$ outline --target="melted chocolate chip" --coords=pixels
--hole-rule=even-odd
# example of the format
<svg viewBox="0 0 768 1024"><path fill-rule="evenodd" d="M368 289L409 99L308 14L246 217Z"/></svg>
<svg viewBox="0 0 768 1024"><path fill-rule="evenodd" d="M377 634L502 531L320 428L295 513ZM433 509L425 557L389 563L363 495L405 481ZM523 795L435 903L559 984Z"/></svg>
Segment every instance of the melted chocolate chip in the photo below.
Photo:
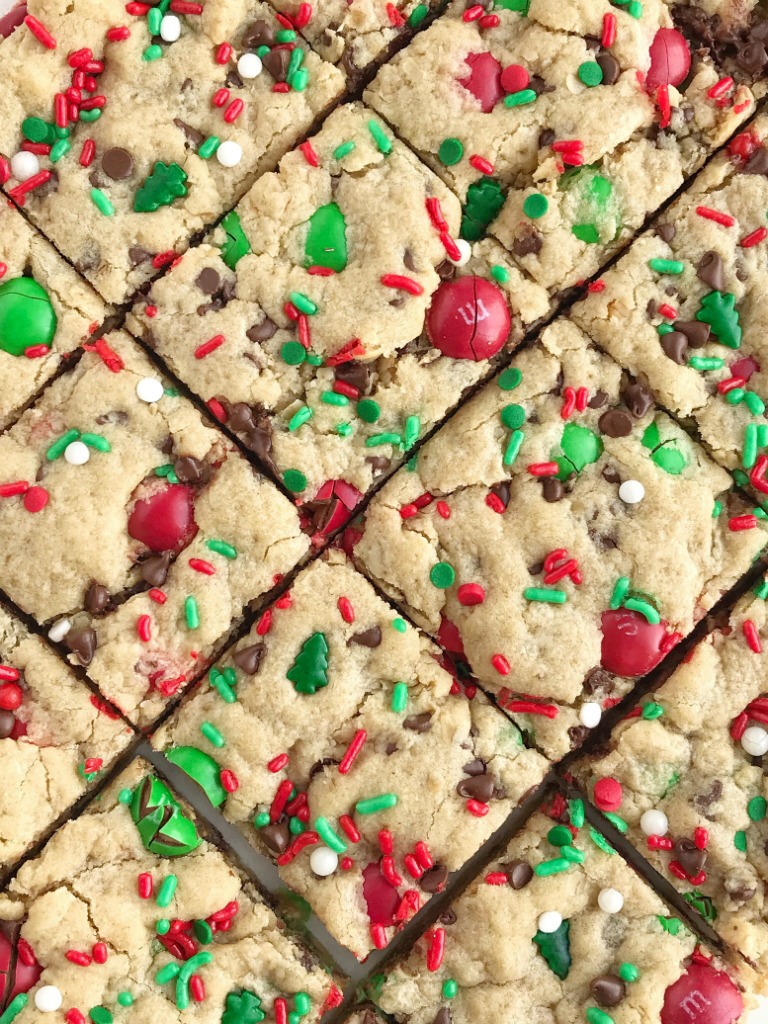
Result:
<svg viewBox="0 0 768 1024"><path fill-rule="evenodd" d="M697 269L697 276L707 285L714 290L722 292L725 288L725 280L723 263L719 254L714 251L708 251L700 259Z"/></svg>
<svg viewBox="0 0 768 1024"><path fill-rule="evenodd" d="M211 473L211 468L208 463L191 456L184 456L175 460L173 466L174 471L179 481L184 484L195 485L199 486L204 484L210 479Z"/></svg>
<svg viewBox="0 0 768 1024"><path fill-rule="evenodd" d="M596 667L589 672L586 676L583 683L583 690L588 695L594 695L599 694L604 696L609 695L615 690L615 679L613 675L601 667Z"/></svg>
<svg viewBox="0 0 768 1024"><path fill-rule="evenodd" d="M708 793L696 794L691 801L696 808L703 813L709 810L710 807L719 800L722 795L723 789L723 784L719 779L715 779Z"/></svg>
<svg viewBox="0 0 768 1024"><path fill-rule="evenodd" d="M519 890L527 886L533 877L534 873L530 864L523 860L516 859L501 865L501 869L506 875L509 885L515 890Z"/></svg>
<svg viewBox="0 0 768 1024"><path fill-rule="evenodd" d="M232 657L233 662L243 671L248 675L255 675L259 670L261 661L265 652L265 646L263 642L257 643L243 648L235 652Z"/></svg>
<svg viewBox="0 0 768 1024"><path fill-rule="evenodd" d="M355 634L348 640L347 645L349 646L353 644L362 646L373 649L380 645L382 637L382 632L378 624L368 629Z"/></svg>
<svg viewBox="0 0 768 1024"><path fill-rule="evenodd" d="M218 290L221 283L221 279L220 275L216 269L211 267L206 267L201 270L196 279L195 284L204 294L211 295L215 294Z"/></svg>
<svg viewBox="0 0 768 1024"><path fill-rule="evenodd" d="M688 345L688 340L682 332L677 331L673 331L661 336L659 340L662 349L667 357L677 364L682 365L686 365L686 353Z"/></svg>
<svg viewBox="0 0 768 1024"><path fill-rule="evenodd" d="M674 325L674 330L683 334L686 338L690 347L695 348L700 348L707 344L710 338L711 328L709 324L693 320L695 321L676 321Z"/></svg>
<svg viewBox="0 0 768 1024"><path fill-rule="evenodd" d="M431 721L433 716L432 712L426 712L421 714L408 716L403 720L403 728L420 733L427 733L431 728Z"/></svg>
<svg viewBox="0 0 768 1024"><path fill-rule="evenodd" d="M96 632L92 627L88 626L70 630L64 639L65 646L76 655L81 665L87 667L92 661L98 645Z"/></svg>
<svg viewBox="0 0 768 1024"><path fill-rule="evenodd" d="M335 370L335 378L357 389L361 394L365 394L368 390L370 386L371 376L371 369L367 364L357 361L352 361L339 365Z"/></svg>
<svg viewBox="0 0 768 1024"><path fill-rule="evenodd" d="M555 142L557 136L554 130L550 129L545 129L540 132L538 140L539 148L545 148L551 146L553 142Z"/></svg>
<svg viewBox="0 0 768 1024"><path fill-rule="evenodd" d="M152 587L162 587L166 581L170 564L170 554L167 552L150 556L140 564L139 571L141 578Z"/></svg>
<svg viewBox="0 0 768 1024"><path fill-rule="evenodd" d="M511 494L510 490L510 486L507 481L503 481L490 488L490 491L500 499L505 509L506 509L509 503Z"/></svg>
<svg viewBox="0 0 768 1024"><path fill-rule="evenodd" d="M109 592L106 587L96 582L92 582L88 588L85 595L85 608L91 615L98 616L102 615L111 608L111 598Z"/></svg>
<svg viewBox="0 0 768 1024"><path fill-rule="evenodd" d="M124 180L131 176L133 169L133 159L130 153L122 147L115 147L106 150L101 159L101 165L104 172L107 176L113 180Z"/></svg>
<svg viewBox="0 0 768 1024"><path fill-rule="evenodd" d="M619 1004L624 998L626 991L625 983L618 975L611 973L595 976L590 985L590 989L597 1003L603 1007L613 1007Z"/></svg>
<svg viewBox="0 0 768 1024"><path fill-rule="evenodd" d="M651 407L653 403L653 398L650 392L645 386L638 382L632 382L625 385L622 391L621 397L632 416L638 419L644 416Z"/></svg>
<svg viewBox="0 0 768 1024"><path fill-rule="evenodd" d="M453 1018L449 1007L442 1007L437 1013L432 1024L453 1024Z"/></svg>
<svg viewBox="0 0 768 1024"><path fill-rule="evenodd" d="M405 248L403 256L403 263L407 269L413 272L418 272L418 269L415 263L412 251L408 248Z"/></svg>
<svg viewBox="0 0 768 1024"><path fill-rule="evenodd" d="M632 420L628 413L621 409L616 408L607 411L601 415L598 421L598 427L601 433L609 437L614 438L625 437L631 434L633 426Z"/></svg>
<svg viewBox="0 0 768 1024"><path fill-rule="evenodd" d="M434 894L440 892L444 887L448 877L448 871L446 867L441 865L437 865L424 873L419 881L420 888L427 893Z"/></svg>
<svg viewBox="0 0 768 1024"><path fill-rule="evenodd" d="M493 796L497 780L492 774L487 773L473 776L468 779L461 780L458 784L456 788L458 795L466 799L473 799L485 804L489 802Z"/></svg>
<svg viewBox="0 0 768 1024"><path fill-rule="evenodd" d="M260 323L253 326L246 331L246 335L252 342L259 343L266 341L273 337L277 330L277 324L268 317L265 317Z"/></svg>
<svg viewBox="0 0 768 1024"><path fill-rule="evenodd" d="M688 876L694 876L702 870L707 860L707 854L706 850L699 849L691 839L687 838L681 838L676 841L674 847L674 856Z"/></svg>

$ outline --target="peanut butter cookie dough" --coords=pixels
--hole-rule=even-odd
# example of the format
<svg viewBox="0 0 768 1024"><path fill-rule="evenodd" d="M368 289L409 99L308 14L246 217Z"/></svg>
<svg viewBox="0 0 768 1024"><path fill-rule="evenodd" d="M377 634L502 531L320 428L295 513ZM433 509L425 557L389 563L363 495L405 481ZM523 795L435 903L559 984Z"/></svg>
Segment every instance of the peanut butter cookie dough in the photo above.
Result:
<svg viewBox="0 0 768 1024"><path fill-rule="evenodd" d="M768 789L763 768L768 747L768 677L763 646L768 626L768 583L764 581L736 606L727 625L713 631L666 683L637 707L613 734L603 757L580 761L573 770L601 809L619 815L629 828L628 838L712 925L726 942L740 951L764 976L768 967L768 926L766 922L766 888L768 884Z"/></svg>
<svg viewBox="0 0 768 1024"><path fill-rule="evenodd" d="M465 390L489 371L492 361L518 344L527 328L549 312L547 293L518 270L497 242L455 243L461 211L456 198L369 109L358 103L337 108L317 135L282 159L277 172L264 175L205 245L190 250L135 308L130 324L261 458L269 463L301 501L315 531L326 533L340 524L380 475L403 460L411 446L458 402Z"/></svg>
<svg viewBox="0 0 768 1024"><path fill-rule="evenodd" d="M361 958L384 945L504 821L519 799L542 779L547 765L542 755L525 747L519 730L474 687L466 690L445 670L442 652L383 602L337 551L300 574L290 592L262 616L254 630L211 670L205 683L152 742L202 786L207 796L256 846L276 859L282 879L308 903L333 935Z"/></svg>
<svg viewBox="0 0 768 1024"><path fill-rule="evenodd" d="M3 965L3 1020L26 1024L47 1019L65 1019L70 1024L131 1021L140 1024L168 1021L178 1024L257 1024L262 1021L300 1021L311 1024L340 1000L340 991L307 950L291 939L256 892L213 845L201 836L196 821L149 765L136 760L111 789L81 817L62 826L37 858L25 864L0 900L0 954Z"/></svg>
<svg viewBox="0 0 768 1024"><path fill-rule="evenodd" d="M108 707L95 698L39 637L30 634L23 624L0 606L0 775L4 781L0 794L0 870L5 871L78 799L127 745L133 734Z"/></svg>
<svg viewBox="0 0 768 1024"><path fill-rule="evenodd" d="M634 1024L639 1021L667 1024L746 1024L758 979L748 967L738 970L699 946L685 927L596 831L584 826L583 807L557 798L545 811L537 813L508 846L504 854L454 904L408 955L373 985L371 995L382 1008L404 1024L480 1024L490 1021L517 1024L537 1020L554 1024Z"/></svg>
<svg viewBox="0 0 768 1024"><path fill-rule="evenodd" d="M5 85L0 103L0 184L108 301L121 302L186 248L191 236L208 226L238 201L259 174L270 168L341 94L344 80L341 72L315 55L293 30L282 27L268 4L241 0L180 4L178 15L162 4L126 4L118 0L76 0L68 5L54 0L29 0L26 20L0 46Z"/></svg>
<svg viewBox="0 0 768 1024"><path fill-rule="evenodd" d="M164 382L129 336L115 332L84 356L73 370L56 380L0 441L0 561L3 585L10 597L51 631L121 710L142 724L159 714L169 697L204 668L211 648L241 616L245 605L266 593L308 550L295 509L273 484L255 472L222 435L205 425L196 409Z"/></svg>
<svg viewBox="0 0 768 1024"><path fill-rule="evenodd" d="M489 228L534 280L554 294L591 276L700 165L751 114L754 103L749 87L725 78L710 58L691 51L662 0L616 6L605 0L539 0L486 13L482 5L456 0L448 11L382 68L364 96L457 192L463 203L462 238L477 239Z"/></svg>
<svg viewBox="0 0 768 1024"><path fill-rule="evenodd" d="M676 423L654 406L650 392L594 347L574 324L560 319L446 424L420 452L414 470L401 470L369 505L355 553L361 567L454 655L468 664L480 684L500 694L501 703L541 749L555 759L579 744L607 707L647 673L745 571L765 543L766 534L747 504L731 490L732 481ZM349 530L350 546L360 535Z"/></svg>

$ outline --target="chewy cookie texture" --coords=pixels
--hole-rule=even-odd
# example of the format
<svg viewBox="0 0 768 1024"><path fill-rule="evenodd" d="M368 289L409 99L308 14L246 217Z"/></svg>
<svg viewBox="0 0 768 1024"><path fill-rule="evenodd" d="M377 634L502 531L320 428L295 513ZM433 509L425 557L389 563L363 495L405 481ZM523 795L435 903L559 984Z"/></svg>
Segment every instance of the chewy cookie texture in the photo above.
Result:
<svg viewBox="0 0 768 1024"><path fill-rule="evenodd" d="M575 800L568 809L558 796L543 814L539 811L509 845L503 855L449 909L406 958L373 983L371 995L384 1010L407 1024L474 1024L491 1019L513 1024L539 1020L559 1024L633 1024L642 1020L672 1024L735 1024L746 1021L751 1000L741 987L756 980L747 966L738 971L696 946L695 937L667 909L654 892L623 861L600 834L584 826L583 807Z"/></svg>
<svg viewBox="0 0 768 1024"><path fill-rule="evenodd" d="M12 205L2 202L0 206L0 428L4 428L54 374L65 357L79 348L104 320L108 311L101 300L60 257L48 241L35 231Z"/></svg>
<svg viewBox="0 0 768 1024"><path fill-rule="evenodd" d="M129 742L133 733L97 700L39 637L30 634L23 624L0 606L0 775L4 781L0 796L0 870L5 870L73 804L79 799Z"/></svg>
<svg viewBox="0 0 768 1024"><path fill-rule="evenodd" d="M754 105L749 86L721 80L721 72L710 56L691 49L662 0L616 6L606 1L537 0L484 14L482 6L456 0L448 11L382 68L364 95L463 199L462 237L476 239L488 227L538 283L554 293L588 278L701 163L752 111Z"/></svg>
<svg viewBox="0 0 768 1024"><path fill-rule="evenodd" d="M281 26L269 4L230 0L224 3L182 4L179 15L153 4L126 5L118 0L78 0L68 6L51 0L29 0L29 19L0 44L0 57L7 81L0 103L0 177L7 193L24 206L32 219L109 301L121 302L187 246L190 238L234 205L260 173L272 166L334 101L343 89L343 74L313 53L294 31Z"/></svg>
<svg viewBox="0 0 768 1024"><path fill-rule="evenodd" d="M734 610L729 621L696 647L692 656L615 731L600 759L584 759L573 770L601 809L617 814L629 825L628 838L712 925L726 942L740 951L764 976L768 965L768 928L765 917L766 884L768 880L768 790L762 764L768 748L768 674L763 646L768 620L765 602L768 586L764 580Z"/></svg>
<svg viewBox="0 0 768 1024"><path fill-rule="evenodd" d="M0 954L3 965L2 1019L25 1024L46 1019L103 1024L128 1020L149 1024L156 1021L249 1024L267 1021L313 1022L339 1001L339 989L308 952L285 934L271 911L214 846L201 837L195 820L148 764L137 760L82 817L63 825L37 858L25 864L0 899Z"/></svg>
<svg viewBox="0 0 768 1024"><path fill-rule="evenodd" d="M205 425L196 409L163 382L136 344L124 334L114 333L81 358L75 368L55 381L0 441L0 537L3 585L10 597L42 624L51 625L51 638L62 642L119 709L143 724L157 715L171 696L204 667L211 648L242 615L244 607L268 591L305 553L308 546L292 504L267 480L256 473L221 434Z"/></svg>
<svg viewBox="0 0 768 1024"><path fill-rule="evenodd" d="M521 340L526 328L549 312L547 293L519 271L503 248L489 239L473 244L454 240L460 221L460 203L369 108L357 103L337 108L317 135L283 158L278 171L263 176L205 244L190 250L135 308L129 324L294 491L317 532L336 528L381 474L402 460L411 446L459 401L463 392Z"/></svg>
<svg viewBox="0 0 768 1024"><path fill-rule="evenodd" d="M337 552L300 574L290 592L262 617L254 631L219 661L200 688L152 742L201 786L211 802L261 850L276 858L282 878L309 903L331 933L361 958L384 945L504 821L520 799L543 778L547 763L539 753L524 747L519 729L477 692L465 691L446 670L443 652L401 618Z"/></svg>
<svg viewBox="0 0 768 1024"><path fill-rule="evenodd" d="M554 758L579 745L611 704L657 664L750 565L765 543L765 532L745 501L731 490L733 481L671 418L654 406L650 392L595 348L574 324L560 319L462 409L422 448L414 471L401 470L369 505L354 552L359 564L455 656L466 663L479 682L500 695L501 703L541 749Z"/></svg>

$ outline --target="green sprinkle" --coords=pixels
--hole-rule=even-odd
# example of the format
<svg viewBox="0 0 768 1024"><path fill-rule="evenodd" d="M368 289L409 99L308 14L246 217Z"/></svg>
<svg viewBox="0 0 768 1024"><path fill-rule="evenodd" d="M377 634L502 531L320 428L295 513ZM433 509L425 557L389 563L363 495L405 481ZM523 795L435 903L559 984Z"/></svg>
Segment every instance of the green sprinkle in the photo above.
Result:
<svg viewBox="0 0 768 1024"><path fill-rule="evenodd" d="M641 717L645 720L657 720L665 714L662 705L653 701L649 701L642 706Z"/></svg>
<svg viewBox="0 0 768 1024"><path fill-rule="evenodd" d="M586 244L598 244L600 237L597 228L594 224L577 224L572 226L571 230L573 235Z"/></svg>
<svg viewBox="0 0 768 1024"><path fill-rule="evenodd" d="M134 996L128 991L121 991L117 996L117 1001L119 1005L123 1007L127 1007L131 1006L134 1002Z"/></svg>
<svg viewBox="0 0 768 1024"><path fill-rule="evenodd" d="M721 514L723 510L723 506L721 502L716 500L713 506L712 518L718 518Z"/></svg>
<svg viewBox="0 0 768 1024"><path fill-rule="evenodd" d="M100 1006L94 1006L89 1012L89 1016L93 1024L113 1024L114 1019L112 1014L106 1007Z"/></svg>
<svg viewBox="0 0 768 1024"><path fill-rule="evenodd" d="M628 825L620 816L612 812L604 811L604 815L614 826L621 834L626 834L628 830Z"/></svg>
<svg viewBox="0 0 768 1024"><path fill-rule="evenodd" d="M289 84L294 91L301 92L305 91L309 81L309 72L304 66L295 72L291 77Z"/></svg>
<svg viewBox="0 0 768 1024"><path fill-rule="evenodd" d="M454 584L456 575L453 566L446 562L438 562L430 569L430 580L434 586L440 589L448 589Z"/></svg>
<svg viewBox="0 0 768 1024"><path fill-rule="evenodd" d="M286 79L289 83L302 66L304 59L304 51L300 48L296 47L291 52L289 63L286 73Z"/></svg>
<svg viewBox="0 0 768 1024"><path fill-rule="evenodd" d="M143 51L142 60L146 62L151 62L155 61L163 56L163 51L161 46L154 44L148 47ZM81 116L82 118L82 111Z"/></svg>
<svg viewBox="0 0 768 1024"><path fill-rule="evenodd" d="M169 906L175 894L178 883L178 879L176 875L170 873L163 881L160 887L156 898L156 902L159 907L164 908Z"/></svg>
<svg viewBox="0 0 768 1024"><path fill-rule="evenodd" d="M311 1008L311 1000L308 994L304 992L298 992L293 996L295 1010L302 1016L308 1014Z"/></svg>
<svg viewBox="0 0 768 1024"><path fill-rule="evenodd" d="M649 602L639 598L630 598L625 599L624 607L630 610L635 611L642 615L650 624L655 625L659 624L661 620L660 614Z"/></svg>
<svg viewBox="0 0 768 1024"><path fill-rule="evenodd" d="M598 1007L590 1007L586 1009L586 1018L587 1024L615 1024L614 1018Z"/></svg>
<svg viewBox="0 0 768 1024"><path fill-rule="evenodd" d="M556 858L541 862L534 867L534 873L539 877L548 877L571 869L572 863L567 859L563 857Z"/></svg>
<svg viewBox="0 0 768 1024"><path fill-rule="evenodd" d="M411 13L408 19L408 23L409 27L416 27L421 24L426 17L429 10L427 4L418 4Z"/></svg>
<svg viewBox="0 0 768 1024"><path fill-rule="evenodd" d="M289 301L301 312L307 315L313 315L317 313L318 307L309 297L302 293L298 292L289 292Z"/></svg>
<svg viewBox="0 0 768 1024"><path fill-rule="evenodd" d="M133 790L129 788L123 788L120 792L118 796L118 802L123 805L130 804L133 799Z"/></svg>
<svg viewBox="0 0 768 1024"><path fill-rule="evenodd" d="M597 62L593 61L585 61L579 67L577 73L579 80L588 87L594 87L602 83L603 79L603 70Z"/></svg>
<svg viewBox="0 0 768 1024"><path fill-rule="evenodd" d="M311 408L305 405L300 408L290 419L288 425L288 430L292 432L298 429L312 418L313 412Z"/></svg>
<svg viewBox="0 0 768 1024"><path fill-rule="evenodd" d="M392 620L391 626L397 631L401 633L405 633L408 629L406 621L400 617L397 617Z"/></svg>
<svg viewBox="0 0 768 1024"><path fill-rule="evenodd" d="M233 560L237 558L237 551L235 547L220 539L210 539L206 541L206 547L210 550L228 559Z"/></svg>
<svg viewBox="0 0 768 1024"><path fill-rule="evenodd" d="M665 335L674 331L674 329L671 324L667 323L660 323L656 329L658 334L661 336Z"/></svg>
<svg viewBox="0 0 768 1024"><path fill-rule="evenodd" d="M374 423L379 419L381 412L379 404L374 400L370 398L363 398L357 404L356 411L359 418L368 423Z"/></svg>
<svg viewBox="0 0 768 1024"><path fill-rule="evenodd" d="M739 404L745 399L746 391L741 388L734 388L726 394L725 399L728 404L735 405Z"/></svg>
<svg viewBox="0 0 768 1024"><path fill-rule="evenodd" d="M305 361L307 354L306 350L298 341L291 341L283 344L280 351L281 357L286 364L291 365L300 365Z"/></svg>
<svg viewBox="0 0 768 1024"><path fill-rule="evenodd" d="M213 939L213 931L208 922L202 919L194 920L193 929L196 938L203 944L209 944Z"/></svg>
<svg viewBox="0 0 768 1024"><path fill-rule="evenodd" d="M520 430L514 430L504 453L502 461L505 466L512 465L515 461L525 438L525 433Z"/></svg>
<svg viewBox="0 0 768 1024"><path fill-rule="evenodd" d="M150 35L157 36L160 34L160 30L163 14L157 7L150 9L147 13L147 23Z"/></svg>
<svg viewBox="0 0 768 1024"><path fill-rule="evenodd" d="M305 490L307 486L307 478L300 470L294 469L287 469L283 475L283 482L287 489L293 493L297 493Z"/></svg>
<svg viewBox="0 0 768 1024"><path fill-rule="evenodd" d="M654 258L648 261L648 265L650 269L660 274L674 275L678 275L683 273L686 265L680 261L660 258Z"/></svg>
<svg viewBox="0 0 768 1024"><path fill-rule="evenodd" d="M188 629L193 630L199 628L200 622L198 605L194 596L190 595L185 600L184 604L186 624Z"/></svg>
<svg viewBox="0 0 768 1024"><path fill-rule="evenodd" d="M547 841L552 845L557 847L570 846L573 844L573 837L569 828L564 825L556 825L550 829L547 835Z"/></svg>
<svg viewBox="0 0 768 1024"><path fill-rule="evenodd" d="M636 19L641 19L643 11L643 6L640 0L632 0L627 7L627 13L632 17Z"/></svg>
<svg viewBox="0 0 768 1024"><path fill-rule="evenodd" d="M625 962L620 965L619 972L619 976L627 983L634 983L639 979L640 973L638 969L635 965L628 962Z"/></svg>
<svg viewBox="0 0 768 1024"><path fill-rule="evenodd" d="M53 146L50 151L49 158L52 163L56 163L66 155L71 149L71 143L68 138L60 138Z"/></svg>
<svg viewBox="0 0 768 1024"><path fill-rule="evenodd" d="M222 674L215 669L211 669L209 676L210 685L217 691L219 695L226 703L232 704L238 700L234 691L224 678Z"/></svg>
<svg viewBox="0 0 768 1024"><path fill-rule="evenodd" d="M536 92L531 89L524 89L515 93L507 95L504 99L504 104L507 108L511 108L530 104L536 100L537 96Z"/></svg>
<svg viewBox="0 0 768 1024"><path fill-rule="evenodd" d="M596 846L604 852L612 855L616 852L607 840L598 832L593 827L589 827L589 834L591 839Z"/></svg>
<svg viewBox="0 0 768 1024"><path fill-rule="evenodd" d="M295 30L289 29L282 29L275 33L275 38L278 43L282 43L295 42L297 39L297 34Z"/></svg>
<svg viewBox="0 0 768 1024"><path fill-rule="evenodd" d="M510 404L501 409L500 418L503 425L509 429L514 430L522 427L526 420L526 414L524 409L521 405L515 404Z"/></svg>
<svg viewBox="0 0 768 1024"><path fill-rule="evenodd" d="M584 804L581 799L568 800L568 805L570 821L573 826L578 829L583 827L585 820L585 813Z"/></svg>
<svg viewBox="0 0 768 1024"><path fill-rule="evenodd" d="M768 446L768 424L759 424L757 427L757 441L758 447L764 447Z"/></svg>
<svg viewBox="0 0 768 1024"><path fill-rule="evenodd" d="M502 372L497 379L497 383L500 389L506 391L510 391L516 389L522 381L522 373L517 367L509 367Z"/></svg>
<svg viewBox="0 0 768 1024"><path fill-rule="evenodd" d="M338 853L343 853L347 850L348 845L333 829L328 821L325 817L318 817L314 822L314 829L323 841L326 846Z"/></svg>
<svg viewBox="0 0 768 1024"><path fill-rule="evenodd" d="M615 610L621 606L629 591L630 583L630 578L625 576L618 578L614 586L609 605L610 609Z"/></svg>
<svg viewBox="0 0 768 1024"><path fill-rule="evenodd" d="M448 979L444 980L442 987L442 997L449 1000L454 999L458 991L458 983L453 979Z"/></svg>
<svg viewBox="0 0 768 1024"><path fill-rule="evenodd" d="M419 438L421 427L421 422L419 417L415 415L409 415L405 420L403 436L403 446L405 451L410 450Z"/></svg>
<svg viewBox="0 0 768 1024"><path fill-rule="evenodd" d="M349 405L349 398L342 394L332 391L325 391L321 393L321 402L325 404L340 407L344 407Z"/></svg>
<svg viewBox="0 0 768 1024"><path fill-rule="evenodd" d="M170 930L170 921L165 918L161 918L156 923L155 930L158 935L166 935Z"/></svg>
<svg viewBox="0 0 768 1024"><path fill-rule="evenodd" d="M111 452L111 446L108 440L104 436L92 433L83 433L79 439L89 447L102 453L107 453Z"/></svg>
<svg viewBox="0 0 768 1024"><path fill-rule="evenodd" d="M458 138L452 137L448 137L441 142L438 152L438 159L446 166L452 166L460 162L464 154L464 147L462 143Z"/></svg>
<svg viewBox="0 0 768 1024"><path fill-rule="evenodd" d="M499 264L494 264L490 269L491 276L500 284L507 284L510 278L510 274L506 267Z"/></svg>
<svg viewBox="0 0 768 1024"><path fill-rule="evenodd" d="M155 976L155 980L158 985L162 985L175 978L180 972L180 965L173 962L170 962L158 971Z"/></svg>
<svg viewBox="0 0 768 1024"><path fill-rule="evenodd" d="M736 849L745 854L747 850L747 836L745 831L739 829L734 836L734 845Z"/></svg>
<svg viewBox="0 0 768 1024"><path fill-rule="evenodd" d="M366 447L375 447L388 444L396 445L400 446L401 440L400 435L392 432L388 432L386 433L372 435L365 440Z"/></svg>
<svg viewBox="0 0 768 1024"><path fill-rule="evenodd" d="M112 217L115 213L115 209L108 197L101 189L94 187L90 189L90 197L93 203L102 214L107 217Z"/></svg>
<svg viewBox="0 0 768 1024"><path fill-rule="evenodd" d="M289 823L289 831L294 835L299 835L306 831L308 827L296 816L290 818Z"/></svg>
<svg viewBox="0 0 768 1024"><path fill-rule="evenodd" d="M0 1017L0 1024L10 1024L26 1006L29 998L26 993L19 993L11 1002Z"/></svg>
<svg viewBox="0 0 768 1024"><path fill-rule="evenodd" d="M359 801L355 806L356 813L363 815L367 815L377 813L384 810L390 809L397 805L399 799L397 795L392 793L386 793Z"/></svg>
<svg viewBox="0 0 768 1024"><path fill-rule="evenodd" d="M354 141L350 140L340 145L333 151L332 156L337 161L342 159L354 150L356 145Z"/></svg>
<svg viewBox="0 0 768 1024"><path fill-rule="evenodd" d="M734 480L738 485L743 486L747 486L749 483L749 476L739 469L732 469L732 475Z"/></svg>
<svg viewBox="0 0 768 1024"><path fill-rule="evenodd" d="M561 848L561 854L565 859L578 864L584 863L585 858L585 854L580 850L572 846Z"/></svg>
<svg viewBox="0 0 768 1024"><path fill-rule="evenodd" d="M749 801L747 808L748 817L754 822L759 822L765 819L768 808L768 803L764 797L760 796L756 796Z"/></svg>
<svg viewBox="0 0 768 1024"><path fill-rule="evenodd" d="M38 117L31 116L24 119L21 127L22 133L27 140L36 143L52 144L55 136L55 126Z"/></svg>
<svg viewBox="0 0 768 1024"><path fill-rule="evenodd" d="M342 422L336 425L335 430L337 434L343 437L349 437L353 432L353 428L351 424L346 422Z"/></svg>
<svg viewBox="0 0 768 1024"><path fill-rule="evenodd" d="M408 702L408 687L406 683L402 682L396 682L393 688L391 703L391 710L396 713L400 714L406 710Z"/></svg>
<svg viewBox="0 0 768 1024"><path fill-rule="evenodd" d="M725 364L723 359L719 357L707 357L693 356L688 359L688 365L692 368L699 371L711 371L721 369Z"/></svg>
<svg viewBox="0 0 768 1024"><path fill-rule="evenodd" d="M547 212L549 204L547 198L542 193L535 193L525 198L523 205L523 211L525 215L531 219L538 219L544 216Z"/></svg>
<svg viewBox="0 0 768 1024"><path fill-rule="evenodd" d="M213 961L213 955L207 951L203 951L196 954L184 963L178 974L176 984L176 1002L177 1008L181 1011L185 1010L189 1004L189 997L188 984L190 977L201 967Z"/></svg>
<svg viewBox="0 0 768 1024"><path fill-rule="evenodd" d="M768 599L768 579L764 579L754 586L753 590L753 594L760 599L764 600Z"/></svg>
<svg viewBox="0 0 768 1024"><path fill-rule="evenodd" d="M200 732L208 741L218 748L223 748L225 745L225 741L223 736L219 731L212 723L205 721L200 726Z"/></svg>
<svg viewBox="0 0 768 1024"><path fill-rule="evenodd" d="M81 110L79 117L80 121L91 122L97 121L102 116L102 110L98 108L91 110ZM162 56L162 50L160 54Z"/></svg>
<svg viewBox="0 0 768 1024"><path fill-rule="evenodd" d="M567 600L567 593L555 588L550 589L544 588L530 587L523 590L523 597L527 600L533 602L556 604L564 604Z"/></svg>
<svg viewBox="0 0 768 1024"><path fill-rule="evenodd" d="M270 823L270 814L265 811L264 812L260 812L253 818L253 825L255 829L261 829Z"/></svg>
<svg viewBox="0 0 768 1024"><path fill-rule="evenodd" d="M63 435L48 448L46 454L47 461L54 461L62 456L68 445L81 437L79 430L72 428Z"/></svg>
<svg viewBox="0 0 768 1024"><path fill-rule="evenodd" d="M368 123L368 128L376 146L383 154L388 155L391 151L393 147L393 143L379 123L372 118Z"/></svg>
<svg viewBox="0 0 768 1024"><path fill-rule="evenodd" d="M754 465L756 461L758 448L757 445L757 428L755 423L748 423L745 427L742 451L742 466L746 469L751 469Z"/></svg>
<svg viewBox="0 0 768 1024"><path fill-rule="evenodd" d="M760 416L764 414L766 407L763 401L755 392L747 390L745 393L744 401L751 414L755 416Z"/></svg>
<svg viewBox="0 0 768 1024"><path fill-rule="evenodd" d="M198 148L197 155L203 159L210 159L216 152L220 145L220 138L214 135L211 135L202 142Z"/></svg>

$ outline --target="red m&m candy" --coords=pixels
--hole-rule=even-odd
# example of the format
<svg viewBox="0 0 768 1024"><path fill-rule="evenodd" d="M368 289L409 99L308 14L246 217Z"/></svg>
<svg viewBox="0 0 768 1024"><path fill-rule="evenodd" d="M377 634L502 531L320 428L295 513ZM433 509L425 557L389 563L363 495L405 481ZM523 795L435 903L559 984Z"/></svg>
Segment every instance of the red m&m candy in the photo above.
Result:
<svg viewBox="0 0 768 1024"><path fill-rule="evenodd" d="M648 672L660 662L664 654L663 645L667 635L665 623L652 625L639 612L623 610L611 610L603 613L601 624L603 636L601 650L601 664L607 670L622 676L641 676Z"/></svg>
<svg viewBox="0 0 768 1024"><path fill-rule="evenodd" d="M179 551L191 542L197 531L197 526L194 519L193 489L184 485L170 485L147 498L137 501L128 521L128 534L154 552Z"/></svg>
<svg viewBox="0 0 768 1024"><path fill-rule="evenodd" d="M651 60L651 65L646 77L646 88L652 92L660 86L667 85L677 86L683 82L689 73L691 65L691 55L689 46L683 35L675 29L661 28L657 32L651 45L649 53Z"/></svg>
<svg viewBox="0 0 768 1024"><path fill-rule="evenodd" d="M480 361L491 357L501 349L507 340L511 325L510 314L504 294L491 282L481 277L467 276L442 283L434 295L427 316L427 332L432 345L451 358Z"/></svg>
<svg viewBox="0 0 768 1024"><path fill-rule="evenodd" d="M501 80L502 69L500 64L490 52L471 53L465 58L465 62L470 68L470 75L458 81L479 100L483 112L490 112L504 95Z"/></svg>
<svg viewBox="0 0 768 1024"><path fill-rule="evenodd" d="M661 1024L736 1024L744 1010L743 999L738 989L726 973L715 970L712 965L692 962L685 974L667 989L661 1014Z"/></svg>

